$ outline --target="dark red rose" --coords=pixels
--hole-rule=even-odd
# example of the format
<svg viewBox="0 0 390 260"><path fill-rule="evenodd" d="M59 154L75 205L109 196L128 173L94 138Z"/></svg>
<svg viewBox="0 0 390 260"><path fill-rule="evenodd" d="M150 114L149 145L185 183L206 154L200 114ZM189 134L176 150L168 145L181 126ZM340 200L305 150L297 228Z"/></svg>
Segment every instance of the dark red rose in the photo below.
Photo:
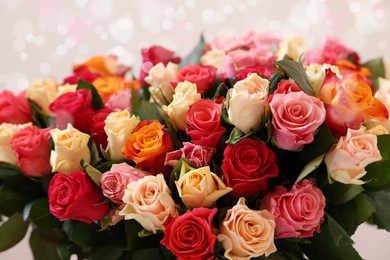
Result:
<svg viewBox="0 0 390 260"><path fill-rule="evenodd" d="M63 84L77 84L79 79L91 83L97 78L101 76L97 73L94 73L89 70L87 66L80 66L75 69L74 68L73 74L65 78Z"/></svg>
<svg viewBox="0 0 390 260"><path fill-rule="evenodd" d="M214 259L214 249L216 241L216 235L213 230L212 220L217 211L216 207L212 210L207 208L196 208L181 215L165 223L164 237L161 241L161 244L167 248L176 256L178 260L191 259Z"/></svg>
<svg viewBox="0 0 390 260"><path fill-rule="evenodd" d="M81 89L74 92L65 93L61 95L55 100L50 104L49 108L56 116L56 124L59 129L66 129L69 123L73 125L77 129L85 133L89 133L89 119L93 116L94 112L91 103L91 99L92 99L90 90L85 89Z"/></svg>
<svg viewBox="0 0 390 260"><path fill-rule="evenodd" d="M21 92L20 94L16 96L11 91L5 90L0 93L0 123L5 123L20 124L27 123L32 121L32 112L25 95L25 91Z"/></svg>
<svg viewBox="0 0 390 260"><path fill-rule="evenodd" d="M18 166L26 176L39 177L51 174L51 168L49 160L50 158L50 148L49 135L50 137L49 129L40 129L36 126L29 126L18 131L12 138L10 142L11 147L13 151L17 158Z"/></svg>
<svg viewBox="0 0 390 260"><path fill-rule="evenodd" d="M242 197L251 198L259 193L262 194L266 192L268 188L268 179L278 175L278 168L276 162L276 157L271 149L261 142L250 138L246 138L235 144L229 144L224 151L224 158L222 164L222 170L225 184L233 189L231 194L236 198Z"/></svg>
<svg viewBox="0 0 390 260"><path fill-rule="evenodd" d="M239 81L245 79L249 73L255 73L259 75L263 75L268 78L270 78L272 74L271 73L267 68L259 66L250 66L252 67L248 67L241 69L237 72L236 73L236 81Z"/></svg>
<svg viewBox="0 0 390 260"><path fill-rule="evenodd" d="M192 105L186 115L187 121L186 132L192 139L192 143L195 144L207 147L216 147L219 141L224 133L226 129L220 125L221 105L214 102L210 100L204 99L200 99Z"/></svg>
<svg viewBox="0 0 390 260"><path fill-rule="evenodd" d="M192 65L183 66L178 72L177 82L182 82L186 80L192 83L195 83L197 86L198 93L203 94L207 91L216 78L216 68L212 66Z"/></svg>
<svg viewBox="0 0 390 260"><path fill-rule="evenodd" d="M104 150L107 146L107 136L104 130L105 124L105 120L110 113L114 111L110 108L104 108L97 111L96 112L89 121L89 132L90 134L93 138L98 149L99 151L100 145Z"/></svg>
<svg viewBox="0 0 390 260"><path fill-rule="evenodd" d="M144 48L141 52L143 60L140 72L139 81L144 85L146 84L144 80L145 77L147 76L150 69L152 67L160 62L161 62L165 65L169 63L170 62L174 63L178 63L180 62L180 58L175 56L174 52L171 51L161 46L155 45L148 48Z"/></svg>
<svg viewBox="0 0 390 260"><path fill-rule="evenodd" d="M50 211L54 216L61 220L70 219L81 221L86 223L90 223L99 220L108 214L109 210L109 203L101 203L105 198L97 185L95 185L85 172L79 170L71 173L69 176L63 173L56 173L50 182L48 193Z"/></svg>

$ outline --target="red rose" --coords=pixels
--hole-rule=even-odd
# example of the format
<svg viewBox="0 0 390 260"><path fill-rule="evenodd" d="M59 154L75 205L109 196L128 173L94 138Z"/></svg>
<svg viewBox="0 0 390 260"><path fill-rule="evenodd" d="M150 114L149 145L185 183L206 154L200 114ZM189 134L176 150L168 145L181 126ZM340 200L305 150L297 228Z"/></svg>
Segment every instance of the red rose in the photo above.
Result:
<svg viewBox="0 0 390 260"><path fill-rule="evenodd" d="M275 177L278 175L278 168L275 160L276 156L271 149L261 142L250 138L246 138L235 144L229 144L224 151L224 158L222 164L222 169L225 182L228 186L233 188L232 195L236 198L243 197L250 198L259 193L266 193L268 186L268 178Z"/></svg>
<svg viewBox="0 0 390 260"><path fill-rule="evenodd" d="M89 121L89 132L93 138L98 149L100 152L100 146L105 149L107 146L108 141L107 140L107 136L104 130L106 117L113 111L111 108L104 108L97 111L96 112Z"/></svg>
<svg viewBox="0 0 390 260"><path fill-rule="evenodd" d="M272 74L271 73L267 68L259 66L249 66L251 67L246 67L242 69L241 69L237 72L235 77L237 82L238 81L245 79L249 73L255 73L259 75L263 75L268 78L270 78Z"/></svg>
<svg viewBox="0 0 390 260"><path fill-rule="evenodd" d="M200 99L192 105L186 115L188 125L186 127L186 132L192 139L192 143L195 144L207 147L216 147L219 141L224 133L226 129L220 125L221 105L209 100L204 99Z"/></svg>
<svg viewBox="0 0 390 260"><path fill-rule="evenodd" d="M32 112L25 95L25 91L21 92L19 95L15 96L11 91L5 90L0 95L0 123L5 123L20 124L27 123L32 121Z"/></svg>
<svg viewBox="0 0 390 260"><path fill-rule="evenodd" d="M274 217L276 224L276 238L307 238L313 236L314 231L320 232L320 227L324 219L325 198L321 190L313 184L313 179L305 179L294 185L289 192L284 186L277 186L274 191L269 192L262 200L262 208L268 210Z"/></svg>
<svg viewBox="0 0 390 260"><path fill-rule="evenodd" d="M148 74L149 71L151 67L161 62L165 65L169 62L175 63L179 63L181 58L174 56L174 52L171 51L160 46L155 45L149 48L144 48L141 53L142 55L143 60L140 72L139 81L144 85L147 83L143 80Z"/></svg>
<svg viewBox="0 0 390 260"><path fill-rule="evenodd" d="M50 135L49 130L51 129L40 129L36 126L29 126L18 131L12 138L10 142L11 147L13 151L17 158L18 166L26 176L38 177L51 174L51 168L49 160L50 158L50 143L48 139Z"/></svg>
<svg viewBox="0 0 390 260"><path fill-rule="evenodd" d="M203 94L207 91L210 86L214 81L216 77L216 68L212 66L190 65L189 65L182 67L178 72L177 82L182 82L186 80L192 83L195 83L197 86L198 93Z"/></svg>
<svg viewBox="0 0 390 260"><path fill-rule="evenodd" d="M288 80L283 80L278 83L277 88L274 92L274 93L269 96L268 99L268 103L272 102L273 96L276 94L287 94L293 92L300 92L303 90L294 82L292 82Z"/></svg>
<svg viewBox="0 0 390 260"><path fill-rule="evenodd" d="M214 259L214 249L216 241L216 234L214 234L213 230L212 220L218 210L215 207L213 210L206 208L196 208L181 215L175 218L171 221L167 221L165 225L166 229L164 231L164 237L160 243L170 250L176 256L178 260L183 259Z"/></svg>
<svg viewBox="0 0 390 260"><path fill-rule="evenodd" d="M92 181L85 172L79 170L71 173L69 176L63 173L59 173L55 174L50 183L48 191L48 196L50 208L50 212L56 217L61 220L70 219L81 221L86 223L90 223L99 220L108 214L110 204L106 203L101 204L104 199L105 199L100 189Z"/></svg>
<svg viewBox="0 0 390 260"><path fill-rule="evenodd" d="M56 114L56 124L59 129L66 129L69 122L77 129L85 133L89 133L89 126L88 122L94 113L91 103L92 96L90 90L85 89L81 89L74 92L70 92L62 94L55 100L50 104L49 108L52 112Z"/></svg>
<svg viewBox="0 0 390 260"><path fill-rule="evenodd" d="M91 83L96 79L100 77L101 76L97 73L94 73L89 70L87 66L83 65L85 66L82 66L75 68L72 75L65 78L63 84L77 84L79 79Z"/></svg>

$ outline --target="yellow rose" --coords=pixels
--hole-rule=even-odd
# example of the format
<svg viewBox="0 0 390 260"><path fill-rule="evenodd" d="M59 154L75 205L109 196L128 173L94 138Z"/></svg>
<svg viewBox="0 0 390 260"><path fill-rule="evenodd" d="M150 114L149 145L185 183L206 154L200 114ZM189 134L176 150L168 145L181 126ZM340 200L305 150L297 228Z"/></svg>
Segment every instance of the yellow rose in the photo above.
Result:
<svg viewBox="0 0 390 260"><path fill-rule="evenodd" d="M196 85L188 81L179 82L175 90L175 93L173 97L173 101L167 106L162 107L172 121L176 129L183 130L185 129L186 121L186 114L190 106L196 102L197 100L201 99L201 95L197 91Z"/></svg>
<svg viewBox="0 0 390 260"><path fill-rule="evenodd" d="M175 182L179 194L185 206L189 208L208 207L206 208L213 206L216 201L221 197L225 195L232 190L232 188L228 188L219 177L215 174L211 172L209 166L197 169L193 169L187 172L182 170L180 174L179 180Z"/></svg>
<svg viewBox="0 0 390 260"><path fill-rule="evenodd" d="M26 91L26 97L34 102L39 106L41 107L43 113L48 116L53 114L52 113L49 109L49 107L50 103L54 101L57 97L58 96L58 92L57 85L54 79L52 78L46 77L48 78L44 78L38 79L33 81Z"/></svg>
<svg viewBox="0 0 390 260"><path fill-rule="evenodd" d="M0 123L0 161L5 162L16 165L17 163L17 159L15 155L12 151L10 144L10 142L14 134L23 128L27 127L28 126L32 126L32 123L21 124L19 125L6 123L2 123L1 125Z"/></svg>
<svg viewBox="0 0 390 260"><path fill-rule="evenodd" d="M59 96L65 93L71 92L75 92L77 88L77 84L64 84L66 85L62 85L58 86L58 96Z"/></svg>
<svg viewBox="0 0 390 260"><path fill-rule="evenodd" d="M80 164L80 161L83 160L89 164L91 157L90 151L88 147L88 143L90 136L86 134L81 132L69 124L67 128L68 129L60 130L56 128L50 131L54 143L55 149L51 151L50 162L52 166L52 172L61 172L67 174L83 168Z"/></svg>
<svg viewBox="0 0 390 260"><path fill-rule="evenodd" d="M138 117L134 116L130 116L129 110L120 110L122 111L113 112L109 114L105 120L105 125L104 130L107 135L108 139L108 143L107 150L112 160L116 160L124 158L122 154L122 148L126 142L127 139L132 132L140 121Z"/></svg>
<svg viewBox="0 0 390 260"><path fill-rule="evenodd" d="M286 37L280 42L279 47L277 52L278 60L279 60L283 59L285 55L287 55L293 59L293 60L298 61L300 57L307 49L307 45L305 41L304 37L297 35L291 35Z"/></svg>

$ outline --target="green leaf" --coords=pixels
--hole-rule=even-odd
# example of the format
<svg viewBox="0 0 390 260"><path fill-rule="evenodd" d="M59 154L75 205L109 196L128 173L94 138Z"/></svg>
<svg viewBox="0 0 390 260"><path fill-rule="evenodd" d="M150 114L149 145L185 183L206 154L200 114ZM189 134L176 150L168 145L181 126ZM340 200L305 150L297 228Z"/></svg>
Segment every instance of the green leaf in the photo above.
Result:
<svg viewBox="0 0 390 260"><path fill-rule="evenodd" d="M139 117L141 121L146 120L157 120L162 123L164 124L164 120L162 115L162 111L160 111L158 106L156 103L150 102L146 100L141 100L134 89L132 89L132 95L131 100L132 112L134 115Z"/></svg>
<svg viewBox="0 0 390 260"><path fill-rule="evenodd" d="M230 134L229 138L226 142L226 144L235 144L243 139L248 137L252 135L254 133L252 132L246 134L240 130L236 127L235 127Z"/></svg>
<svg viewBox="0 0 390 260"><path fill-rule="evenodd" d="M361 185L345 184L337 182L328 185L323 188L323 190L324 194L331 203L336 204L342 204L349 201L353 199L362 192L364 191L364 190Z"/></svg>
<svg viewBox="0 0 390 260"><path fill-rule="evenodd" d="M269 94L275 93L274 92L277 88L278 84L281 80L286 78L286 73L283 71L278 70L273 74L271 76L269 80Z"/></svg>
<svg viewBox="0 0 390 260"><path fill-rule="evenodd" d="M139 238L138 233L143 229L141 225L135 220L125 220L125 230L127 238L127 246L126 250L131 251L136 251L140 249L150 247L154 247L159 245L159 241L162 239L163 235L164 234L160 233L155 234L145 237Z"/></svg>
<svg viewBox="0 0 390 260"><path fill-rule="evenodd" d="M301 245L305 254L310 259L323 260L341 260L362 259L358 253L353 247L352 244L353 242L350 237L338 223L332 218L327 214L324 222L321 226L321 232L316 234L310 239L312 242L311 244Z"/></svg>
<svg viewBox="0 0 390 260"><path fill-rule="evenodd" d="M0 162L0 180L3 180L7 185L7 186L17 189L15 190L26 191L36 191L38 192L42 190L42 189L39 182L35 181L35 179L30 178L24 175L23 174L21 170L16 166L8 163L2 162Z"/></svg>
<svg viewBox="0 0 390 260"><path fill-rule="evenodd" d="M20 213L16 213L11 216L0 226L0 252L4 251L12 247L21 241L24 237L27 231L28 227L28 223L26 223L23 219L21 214Z"/></svg>
<svg viewBox="0 0 390 260"><path fill-rule="evenodd" d="M90 260L106 260L119 259L122 254L123 254L124 250L124 249L117 245L113 244L109 244L105 245L102 245L98 247L94 248L94 250L93 250L88 258Z"/></svg>
<svg viewBox="0 0 390 260"><path fill-rule="evenodd" d="M160 245L157 247L151 248L147 248L135 251L132 256L132 260L154 259L173 260L177 258L169 251L169 250L164 247Z"/></svg>
<svg viewBox="0 0 390 260"><path fill-rule="evenodd" d="M375 59L368 61L361 65L361 67L365 67L371 70L371 75L368 77L373 80L374 80L374 88L377 89L378 89L378 78L380 77L385 78L385 66L382 58L379 58Z"/></svg>
<svg viewBox="0 0 390 260"><path fill-rule="evenodd" d="M32 113L34 123L40 128L45 128L50 126L51 125L54 127L56 127L55 120L55 118L50 116L45 115L42 110L40 106L39 106L34 102L32 100L28 100Z"/></svg>
<svg viewBox="0 0 390 260"><path fill-rule="evenodd" d="M211 85L204 94L204 98L205 97L209 99L213 99L213 98L216 94L219 88L220 92L221 91L220 86L224 85L219 77L217 77ZM221 92L222 94L223 92L223 91Z"/></svg>
<svg viewBox="0 0 390 260"><path fill-rule="evenodd" d="M377 136L377 145L379 150L382 157L382 160L390 160L390 145L389 147L390 141L390 134L386 134L388 135L383 135Z"/></svg>
<svg viewBox="0 0 390 260"><path fill-rule="evenodd" d="M71 220L65 220L63 223L63 228L65 232L68 236L70 240L74 242L78 245L82 247L87 246L91 246L95 244L97 238L96 234L98 229L98 227L95 223L87 224L79 221Z"/></svg>
<svg viewBox="0 0 390 260"><path fill-rule="evenodd" d="M389 189L385 190L375 192L371 192L367 193L368 195L373 201L375 205L375 212L373 215L372 222L378 226L378 227L387 230L389 233L390 231L390 191Z"/></svg>
<svg viewBox="0 0 390 260"><path fill-rule="evenodd" d="M104 106L103 102L95 87L91 84L87 82L80 79L79 80L77 86L77 90L82 89L87 89L91 90L92 99L91 102L94 109L97 110L102 109Z"/></svg>
<svg viewBox="0 0 390 260"><path fill-rule="evenodd" d="M90 164L95 166L97 164L101 161L97 147L92 137L91 137L88 142L88 147L90 151L91 156L90 163Z"/></svg>
<svg viewBox="0 0 390 260"><path fill-rule="evenodd" d="M308 176L309 174L318 168L321 164L324 158L325 154L323 154L315 158L310 162L306 165L305 165L300 174L295 182L296 183Z"/></svg>
<svg viewBox="0 0 390 260"><path fill-rule="evenodd" d="M301 63L289 60L282 60L275 62L276 66L284 71L299 85L303 92L304 92L309 95L314 96L315 96L315 93L306 74L305 70L302 64Z"/></svg>
<svg viewBox="0 0 390 260"><path fill-rule="evenodd" d="M198 43L188 56L179 63L179 68L191 64L200 64L200 59L203 54L205 43L204 37L202 32L200 39Z"/></svg>
<svg viewBox="0 0 390 260"><path fill-rule="evenodd" d="M50 213L48 199L49 198L45 197L32 202L31 202L24 207L23 216L24 220L29 220L33 223L38 227L44 229L50 229L54 228L61 227L61 222L55 217Z"/></svg>
<svg viewBox="0 0 390 260"><path fill-rule="evenodd" d="M45 194L42 192L38 192L40 193L26 191L18 190L5 184L4 184L0 186L0 207L2 207L10 210L13 212L22 212L25 205L31 201L35 200Z"/></svg>
<svg viewBox="0 0 390 260"><path fill-rule="evenodd" d="M56 245L53 241L49 241L42 237L38 229L33 229L30 236L29 243L35 260L36 259L43 259L58 260L62 259L58 256Z"/></svg>
<svg viewBox="0 0 390 260"><path fill-rule="evenodd" d="M82 250L82 249L72 242L64 239L64 240L57 242L56 245L57 252L61 259L64 260L70 260L71 256L76 254L77 255L79 259L85 259L87 258L87 254L83 253Z"/></svg>
<svg viewBox="0 0 390 260"><path fill-rule="evenodd" d="M354 202L356 206L356 225L359 225L363 223L368 220L375 211L375 202L371 200L367 194L365 193L360 193L359 195L355 197Z"/></svg>
<svg viewBox="0 0 390 260"><path fill-rule="evenodd" d="M82 165L85 170L85 171L91 179L96 185L100 187L101 186L101 182L102 174L99 170L95 168L91 165L86 162L83 161Z"/></svg>

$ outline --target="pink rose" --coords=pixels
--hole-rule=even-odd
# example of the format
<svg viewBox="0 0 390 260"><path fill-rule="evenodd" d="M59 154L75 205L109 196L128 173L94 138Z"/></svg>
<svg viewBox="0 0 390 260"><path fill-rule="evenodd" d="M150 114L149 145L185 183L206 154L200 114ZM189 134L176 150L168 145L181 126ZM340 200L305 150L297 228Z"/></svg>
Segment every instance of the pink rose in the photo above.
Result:
<svg viewBox="0 0 390 260"><path fill-rule="evenodd" d="M213 231L213 226L212 222L213 218L217 212L217 209L198 208L187 212L173 219L166 224L165 225L164 237L161 241L161 244L171 251L176 256L178 260L193 259L214 259L214 249L216 242L216 235Z"/></svg>
<svg viewBox="0 0 390 260"><path fill-rule="evenodd" d="M109 203L103 203L104 197L99 188L84 171L79 170L74 172L69 175L62 173L56 173L52 179L51 179L48 191L48 195L50 211L55 217L61 220L70 219L81 221L85 223L91 223L101 219L109 213Z"/></svg>
<svg viewBox="0 0 390 260"><path fill-rule="evenodd" d="M181 82L188 81L192 83L196 84L197 90L198 93L203 94L206 92L214 81L216 77L216 68L212 66L192 65L187 65L183 67L178 71L177 82Z"/></svg>
<svg viewBox="0 0 390 260"><path fill-rule="evenodd" d="M105 196L115 203L123 203L122 199L124 194L124 192L129 182L136 181L150 174L150 173L135 168L125 163L119 164L112 164L110 171L106 172L102 175L101 182L101 186L103 191L103 195Z"/></svg>
<svg viewBox="0 0 390 260"><path fill-rule="evenodd" d="M20 124L27 123L32 121L32 112L25 95L25 91L22 91L19 95L15 96L11 91L5 90L0 93L0 123L5 123Z"/></svg>
<svg viewBox="0 0 390 260"><path fill-rule="evenodd" d="M326 112L323 104L319 99L305 94L305 93L301 91L299 92L293 92L286 94L275 94L269 104L273 115L272 120L273 137L278 148L286 150L294 151L306 144L310 143L314 140L314 136L318 128L324 121Z"/></svg>
<svg viewBox="0 0 390 260"><path fill-rule="evenodd" d="M105 102L105 106L112 109L113 110L128 110L130 113L131 115L131 90L129 89L123 89L125 90L120 90L116 93L110 96L110 97L106 103Z"/></svg>
<svg viewBox="0 0 390 260"><path fill-rule="evenodd" d="M325 198L321 190L314 185L313 179L305 179L294 185L288 193L284 186L276 186L275 190L268 193L262 200L262 208L268 210L273 216L276 222L276 238L287 238L291 237L298 238L305 238L313 236L314 231L320 232L320 226L324 219Z"/></svg>
<svg viewBox="0 0 390 260"><path fill-rule="evenodd" d="M49 140L50 132L49 134L50 129L40 129L36 126L29 126L18 131L11 139L10 144L14 154L16 155L19 168L20 168L25 175L33 177L39 177L51 174L51 168L49 160L50 158L50 144Z"/></svg>
<svg viewBox="0 0 390 260"><path fill-rule="evenodd" d="M277 94L287 94L293 92L300 92L303 90L294 82L292 82L288 80L284 80L279 82L277 88L274 92L274 93L270 95L268 99L268 103L270 103L271 102L274 95Z"/></svg>
<svg viewBox="0 0 390 260"><path fill-rule="evenodd" d="M180 62L180 58L175 56L173 52L160 46L154 45L156 46L151 46L150 48L146 48L142 49L142 54L143 62L141 67L139 79L142 84L144 85L147 83L143 80L148 74L149 70L155 65L161 62L165 65L166 65L170 62L174 63L178 63Z"/></svg>
<svg viewBox="0 0 390 260"><path fill-rule="evenodd" d="M276 162L276 157L271 149L261 142L250 138L245 138L237 143L228 145L225 150L221 168L225 183L234 190L230 193L236 198L243 197L250 198L259 193L265 193L268 188L268 179L278 175L278 168Z"/></svg>
<svg viewBox="0 0 390 260"><path fill-rule="evenodd" d="M170 152L166 153L165 164L170 166L175 167L178 162L181 158L185 158L189 160L197 168L208 166L216 150L215 148L207 147L202 146L187 142L183 142L183 148L175 151Z"/></svg>
<svg viewBox="0 0 390 260"><path fill-rule="evenodd" d="M330 151L326 155L324 161L327 167L328 172L334 180L347 184L364 184L364 181L358 180L366 174L365 167L369 164L383 159L377 146L377 135L366 133L361 129L357 130L348 129L346 135L341 137L336 145L332 147Z"/></svg>
<svg viewBox="0 0 390 260"><path fill-rule="evenodd" d="M221 112L221 105L214 102L210 100L205 99L201 99L192 104L189 110L186 114L187 122L186 128L186 132L192 139L192 143L204 146L211 147L216 147L219 141L224 133L226 129L222 127L220 122Z"/></svg>
<svg viewBox="0 0 390 260"><path fill-rule="evenodd" d="M267 68L259 66L249 66L251 67L247 67L243 68L236 72L235 79L236 77L236 81L239 81L245 79L251 73L255 73L258 75L263 75L268 78L272 77L271 76L271 73Z"/></svg>
<svg viewBox="0 0 390 260"><path fill-rule="evenodd" d="M98 150L99 152L101 147L104 149L106 149L108 141L107 140L107 136L104 130L105 124L105 120L106 118L113 110L109 108L104 108L97 111L96 112L89 121L89 132L94 140Z"/></svg>

